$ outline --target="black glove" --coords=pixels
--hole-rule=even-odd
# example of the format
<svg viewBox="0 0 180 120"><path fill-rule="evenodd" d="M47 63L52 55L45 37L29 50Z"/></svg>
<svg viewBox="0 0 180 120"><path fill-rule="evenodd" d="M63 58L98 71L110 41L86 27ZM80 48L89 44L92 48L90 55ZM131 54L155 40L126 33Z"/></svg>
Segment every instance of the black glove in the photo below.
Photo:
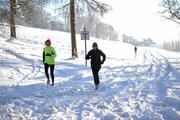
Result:
<svg viewBox="0 0 180 120"><path fill-rule="evenodd" d="M87 54L85 58L86 60L90 59L88 55Z"/></svg>
<svg viewBox="0 0 180 120"><path fill-rule="evenodd" d="M104 61L105 60L101 61L101 64L105 63L104 62Z"/></svg>
<svg viewBox="0 0 180 120"><path fill-rule="evenodd" d="M47 53L46 56L50 56L51 58L51 54Z"/></svg>

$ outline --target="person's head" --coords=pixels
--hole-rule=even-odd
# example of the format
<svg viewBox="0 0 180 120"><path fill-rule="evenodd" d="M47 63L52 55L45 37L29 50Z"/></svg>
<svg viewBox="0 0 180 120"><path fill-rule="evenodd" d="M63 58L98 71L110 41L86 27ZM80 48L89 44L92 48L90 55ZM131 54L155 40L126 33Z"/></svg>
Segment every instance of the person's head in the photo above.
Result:
<svg viewBox="0 0 180 120"><path fill-rule="evenodd" d="M92 47L95 51L98 47L98 46L96 42L95 41L92 45Z"/></svg>
<svg viewBox="0 0 180 120"><path fill-rule="evenodd" d="M51 40L48 38L45 42L45 43L47 47L51 46Z"/></svg>

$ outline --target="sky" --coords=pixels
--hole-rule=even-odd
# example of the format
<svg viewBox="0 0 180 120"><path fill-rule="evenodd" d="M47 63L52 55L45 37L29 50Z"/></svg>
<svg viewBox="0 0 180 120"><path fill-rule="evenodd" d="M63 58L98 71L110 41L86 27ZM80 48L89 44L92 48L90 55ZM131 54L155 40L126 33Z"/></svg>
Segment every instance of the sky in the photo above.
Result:
<svg viewBox="0 0 180 120"><path fill-rule="evenodd" d="M104 15L103 21L112 25L116 28L120 34L124 33L132 36L139 39L147 38L151 38L157 43L161 43L164 41L175 40L179 38L178 31L180 29L178 25L175 23L165 19L166 18L162 18L158 12L159 12L161 8L159 5L162 0L108 0L100 0L111 5L112 5L113 9L112 11Z"/></svg>
<svg viewBox="0 0 180 120"><path fill-rule="evenodd" d="M88 52L92 47L92 43L97 42L99 47L106 55L106 61L102 65L99 73L100 81L100 86L96 91L95 88L89 60L87 67L85 64L84 57L84 41L80 39L80 35L77 35L77 39L78 59L71 59L71 47L70 33L27 27L19 26L17 28L17 39L9 39L8 28L0 30L0 120L180 120L180 79L180 53L172 52L152 47L138 47L136 59L134 52L134 46L132 45L117 41L100 40L94 38L87 41L87 46ZM55 68L55 84L52 86L46 84L46 78L44 72L44 66L42 60L42 51L44 47L44 42L48 37L51 39L52 47L54 47L57 54Z"/></svg>

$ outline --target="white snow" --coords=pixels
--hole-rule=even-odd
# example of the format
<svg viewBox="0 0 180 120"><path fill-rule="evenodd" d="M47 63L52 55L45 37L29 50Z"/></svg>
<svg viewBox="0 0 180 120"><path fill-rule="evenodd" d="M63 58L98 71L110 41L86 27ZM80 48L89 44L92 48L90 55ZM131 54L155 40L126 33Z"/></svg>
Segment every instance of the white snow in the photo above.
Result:
<svg viewBox="0 0 180 120"><path fill-rule="evenodd" d="M27 27L17 26L18 35L18 39L8 39L4 32L1 31L0 36L0 119L3 120L180 120L180 54L163 50L157 48L143 47L138 47L137 57L134 59L134 46L133 46L116 41L108 41L91 38L87 43L88 50L90 50L93 42L97 42L101 50L106 54L107 58L100 71L100 88L95 91L90 65L88 60L88 66L85 66L84 53L84 42L77 34L78 59L71 59L71 45L70 34L61 32L38 29ZM54 46L57 52L55 75L55 86L50 86L46 85L46 80L44 72L44 67L42 61L42 50L44 46L44 41L48 38L52 39L52 46Z"/></svg>

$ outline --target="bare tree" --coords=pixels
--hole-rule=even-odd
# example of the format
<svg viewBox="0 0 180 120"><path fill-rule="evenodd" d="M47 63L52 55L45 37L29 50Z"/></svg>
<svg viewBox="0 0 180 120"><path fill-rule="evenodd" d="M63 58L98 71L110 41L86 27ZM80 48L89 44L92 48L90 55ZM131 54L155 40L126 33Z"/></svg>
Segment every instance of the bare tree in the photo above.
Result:
<svg viewBox="0 0 180 120"><path fill-rule="evenodd" d="M41 6L45 4L46 4L46 0L0 0L0 7L1 11L0 12L2 14L6 14L4 15L9 16L8 20L9 18L10 30L10 37L12 37L16 38L16 24L17 20L16 22L17 13L19 13L19 11L26 11L27 8L30 12L30 8L31 10L35 9L33 7L35 6L31 7L32 5L32 3L41 5Z"/></svg>
<svg viewBox="0 0 180 120"><path fill-rule="evenodd" d="M70 16L71 32L71 37L72 57L76 57L77 59L78 55L77 53L76 38L75 22L75 11L77 10L81 11L85 11L85 9L90 8L94 11L96 11L96 12L101 14L102 15L112 8L109 5L99 2L95 0L71 0L69 1L71 2L67 3L58 9L61 10L63 13L63 11L66 7L70 6ZM60 0L58 1L62 3L60 4L67 2L67 0ZM78 3L76 2L81 3L81 5L75 4ZM81 7L83 8L78 8Z"/></svg>
<svg viewBox="0 0 180 120"><path fill-rule="evenodd" d="M8 5L10 9L10 11L8 12L10 19L9 17L10 29L10 37L12 37L16 38L16 17L17 13L16 15L17 11L17 8L18 10L17 5L17 1L16 0L6 0L4 1L0 0L1 5L1 9L6 10ZM19 4L20 2L20 0L18 0Z"/></svg>
<svg viewBox="0 0 180 120"><path fill-rule="evenodd" d="M180 0L162 0L161 4L160 4L164 9L161 13L163 16L164 17L177 23L180 24Z"/></svg>
<svg viewBox="0 0 180 120"><path fill-rule="evenodd" d="M17 38L16 37L16 26L15 28L16 22L16 11L17 7L16 4L16 0L10 0L10 29L11 37Z"/></svg>
<svg viewBox="0 0 180 120"><path fill-rule="evenodd" d="M75 22L75 8L74 4L75 6L75 1L74 0L70 0L70 15L71 29L71 38L72 52L72 57L76 57L77 58L78 57L77 50L76 41L76 37Z"/></svg>

